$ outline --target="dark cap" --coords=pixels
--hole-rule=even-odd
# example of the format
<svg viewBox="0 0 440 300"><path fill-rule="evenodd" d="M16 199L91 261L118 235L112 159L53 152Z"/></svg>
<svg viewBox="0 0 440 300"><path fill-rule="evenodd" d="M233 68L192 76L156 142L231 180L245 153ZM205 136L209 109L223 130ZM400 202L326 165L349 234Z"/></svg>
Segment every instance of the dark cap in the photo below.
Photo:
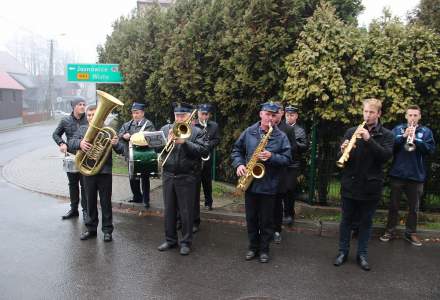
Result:
<svg viewBox="0 0 440 300"><path fill-rule="evenodd" d="M193 108L194 107L190 104L183 102L174 102L173 104L174 112L177 113L188 113L192 112Z"/></svg>
<svg viewBox="0 0 440 300"><path fill-rule="evenodd" d="M144 111L145 105L146 104L135 102L134 101L131 108L132 112L134 110L140 110Z"/></svg>
<svg viewBox="0 0 440 300"><path fill-rule="evenodd" d="M281 106L278 104L274 102L270 101L271 102L268 102L261 104L261 111L267 111L275 113L278 113L279 109L281 109Z"/></svg>
<svg viewBox="0 0 440 300"><path fill-rule="evenodd" d="M299 111L297 107L290 105L285 108L285 112L289 112L290 113L295 112L297 113Z"/></svg>
<svg viewBox="0 0 440 300"><path fill-rule="evenodd" d="M211 112L212 106L209 104L200 104L198 107L198 109L200 112L207 113Z"/></svg>
<svg viewBox="0 0 440 300"><path fill-rule="evenodd" d="M80 96L75 96L71 101L71 107L73 108L80 103L83 102L85 103L86 102L84 98Z"/></svg>

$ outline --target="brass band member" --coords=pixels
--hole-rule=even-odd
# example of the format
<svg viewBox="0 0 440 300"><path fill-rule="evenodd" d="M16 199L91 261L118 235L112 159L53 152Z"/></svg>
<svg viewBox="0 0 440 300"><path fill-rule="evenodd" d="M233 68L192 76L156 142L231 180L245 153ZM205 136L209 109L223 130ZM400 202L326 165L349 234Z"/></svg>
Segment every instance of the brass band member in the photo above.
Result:
<svg viewBox="0 0 440 300"><path fill-rule="evenodd" d="M174 103L174 111L175 123L166 125L161 128L168 140L173 142L174 146L164 164L162 174L165 223L165 235L166 241L158 247L158 251L164 251L178 246L177 223L177 213L180 213L182 228L182 238L180 241L180 255L187 255L190 253L193 234L194 208L194 204L196 197L196 186L198 182L201 170L201 157L208 155L209 151L208 145L204 138L204 134L199 128L189 125L191 132L190 137L183 139L175 136L173 132L173 127L177 127L178 123L190 123L191 113L193 109L192 105L185 103ZM165 159L161 157L162 162Z"/></svg>
<svg viewBox="0 0 440 300"><path fill-rule="evenodd" d="M202 158L202 166L201 179L197 186L195 209L194 231L198 231L200 223L200 199L201 185L203 186L204 198L204 205L207 210L212 210L213 201L212 194L212 164L214 152L213 151L220 141L219 130L218 124L210 119L211 117L211 110L212 108L210 104L201 104L198 108L198 118L194 125L205 133L205 139L207 140L209 147L209 155Z"/></svg>
<svg viewBox="0 0 440 300"><path fill-rule="evenodd" d="M277 193L280 174L280 167L286 166L290 163L291 155L289 142L287 136L276 127L272 125L280 108L276 103L268 102L263 104L259 113L260 121L245 129L235 143L231 154L232 164L236 171L237 176L245 176L247 172L246 165L252 158L255 150L258 146L263 138L272 127L272 132L264 150L255 154L264 165L265 169L265 175L259 179L254 179L245 193L245 201L246 219L249 243L249 249L245 257L246 260L251 260L259 254L259 261L266 264L269 260L269 246L274 233L273 224L274 201Z"/></svg>
<svg viewBox="0 0 440 300"><path fill-rule="evenodd" d="M80 240L88 240L97 236L97 229L99 221L98 216L97 200L98 192L99 194L102 216L102 232L105 234L103 238L105 242L112 242L112 233L114 228L112 220L112 206L111 202L112 186L112 156L111 153L98 174L90 176L84 176L85 189L87 196L87 200L88 216L85 223L87 230L80 234ZM88 129L88 125L83 125L75 134L69 143L69 147L75 150L81 149L85 152L89 151L93 145L84 140L84 137ZM118 154L122 154L124 149L123 143L120 143L116 134L111 141L112 147ZM86 112L88 123L92 120L96 110L96 106L89 105Z"/></svg>
<svg viewBox="0 0 440 300"><path fill-rule="evenodd" d="M53 133L52 137L59 147L59 150L63 153L70 153L75 154L75 151L68 147L68 143L80 126L88 124L85 114L85 99L78 96L71 101L71 105L73 110L71 114L62 119ZM87 203L84 189L83 176L80 172L75 173L67 172L67 175L69 183L70 209L62 218L63 220L73 218L79 216L78 209L79 202L81 202L84 220L86 219L87 211ZM65 134L66 140L61 137ZM81 185L81 195L80 190L79 185Z"/></svg>
<svg viewBox="0 0 440 300"><path fill-rule="evenodd" d="M121 140L125 146L124 154L127 160L128 156L129 143L131 135L138 132L142 129L145 131L154 131L155 129L153 123L149 120L144 117L144 109L145 105L141 103L133 102L131 110L132 116L132 120L129 121L123 124L119 131L118 135ZM146 209L150 207L150 179L148 173L144 173L137 177L129 179L130 187L133 194L133 198L129 202L139 203L143 203ZM142 191L140 186L140 185L142 186Z"/></svg>
<svg viewBox="0 0 440 300"><path fill-rule="evenodd" d="M289 166L280 167L280 172L281 174L277 193L274 205L274 242L280 244L282 239L281 235L283 219L283 212L293 210L293 207L289 205L293 199L293 192L288 195L288 191L294 191L296 178L296 172L293 172L293 168L290 167L297 154L297 146L296 142L295 131L293 127L286 124L282 119L284 111L281 105L275 119L274 123L281 131L285 133L288 138L291 149L291 160ZM292 199L288 197L292 195Z"/></svg>
<svg viewBox="0 0 440 300"><path fill-rule="evenodd" d="M350 244L352 225L354 221L359 221L359 230L357 254L357 262L362 269L367 271L371 269L368 262L368 242L371 234L372 222L376 207L382 196L382 192L384 176L383 171L383 164L391 158L393 146L393 136L390 130L383 127L379 121L381 113L381 101L376 99L366 99L363 103L363 117L365 121L365 127L361 126L349 128L344 135L344 141L341 146L341 156L346 157L347 152L344 153L345 148L350 149L349 144L349 139L355 141L355 147L351 148L347 162L339 164L344 166L341 179L341 187L342 219L340 224L339 253L334 263L335 266L340 266L347 260Z"/></svg>
<svg viewBox="0 0 440 300"><path fill-rule="evenodd" d="M425 160L426 156L435 152L435 143L432 132L429 128L420 124L421 114L420 106L412 105L406 109L406 117L407 123L398 125L393 129L394 139L394 158L390 172L390 185L391 189L390 204L388 215L388 221L384 235L380 237L380 241L387 242L394 237L395 232L395 228L398 222L400 201L403 191L405 194L409 205L409 209L406 222L405 239L415 246L421 246L422 244L416 234L417 220L417 215L421 197L423 193L423 185L426 179Z"/></svg>

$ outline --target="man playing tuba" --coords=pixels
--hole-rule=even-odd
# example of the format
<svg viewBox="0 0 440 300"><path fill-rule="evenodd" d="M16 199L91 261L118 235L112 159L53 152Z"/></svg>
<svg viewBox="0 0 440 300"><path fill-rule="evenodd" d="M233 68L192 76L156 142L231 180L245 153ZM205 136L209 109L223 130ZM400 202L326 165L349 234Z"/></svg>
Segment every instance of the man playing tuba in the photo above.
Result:
<svg viewBox="0 0 440 300"><path fill-rule="evenodd" d="M274 203L278 188L281 167L288 166L291 160L291 156L290 145L287 136L275 126L272 125L280 108L280 106L272 102L267 102L262 105L259 113L260 121L245 129L235 143L231 154L232 164L236 171L237 177L250 176L247 173L251 171L246 165L250 162L260 161L264 165L257 168L262 172L258 172L257 178L254 178L247 188L247 183L243 183L239 179L239 185L240 189L245 190L245 200L246 220L249 243L249 249L245 257L246 260L251 260L258 255L260 263L267 263L269 260L269 246L274 233L273 222ZM261 143L267 143L260 152L255 150L261 148Z"/></svg>

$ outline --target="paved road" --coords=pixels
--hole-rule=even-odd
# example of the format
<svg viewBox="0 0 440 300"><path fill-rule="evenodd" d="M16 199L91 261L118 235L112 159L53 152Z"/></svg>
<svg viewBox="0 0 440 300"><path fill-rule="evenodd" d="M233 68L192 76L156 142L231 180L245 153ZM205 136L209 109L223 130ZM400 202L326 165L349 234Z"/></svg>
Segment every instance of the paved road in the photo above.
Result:
<svg viewBox="0 0 440 300"><path fill-rule="evenodd" d="M246 246L245 228L235 225L204 223L194 242L194 250L189 257L181 257L176 250L164 253L157 252L156 248L163 239L163 219L156 217L144 217L116 212L114 218L115 227L114 243L103 243L101 232L96 240L80 241L78 236L83 229L82 220L62 221L58 218L65 211L65 204L56 199L18 188L0 179L0 294L2 299L66 299L70 298L93 299L338 299L440 299L440 244L432 243L420 248L412 247L400 239L388 245L373 240L370 248L373 270L369 273L362 271L355 265L353 258L345 265L337 269L331 265L336 248L336 239L293 233L285 234L282 245L272 247L273 260L268 264L244 261L243 256ZM4 143L12 139L11 132L0 134L0 161L2 165L15 156L10 151L20 153L22 149L43 146L44 134L36 137L35 144L20 139L28 140L28 134L41 132L33 128L25 128L15 140L15 147Z"/></svg>

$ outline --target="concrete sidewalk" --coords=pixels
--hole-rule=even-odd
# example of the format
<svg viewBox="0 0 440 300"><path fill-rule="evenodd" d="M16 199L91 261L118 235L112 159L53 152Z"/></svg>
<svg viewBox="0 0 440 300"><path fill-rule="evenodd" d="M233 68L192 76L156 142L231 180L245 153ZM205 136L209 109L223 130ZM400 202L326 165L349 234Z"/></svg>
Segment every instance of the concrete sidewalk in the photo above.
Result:
<svg viewBox="0 0 440 300"><path fill-rule="evenodd" d="M12 160L3 167L3 177L9 182L26 189L61 199L67 202L69 198L67 177L62 168L62 155L55 146L51 145L46 147L37 149L20 156ZM132 196L127 175L113 175L113 181L112 202L115 209L146 216L149 215L163 215L163 204L161 184L161 179L150 179L150 209L145 209L141 203L128 203ZM218 199L216 198L214 202L214 210L209 211L201 207L201 218L206 221L214 222L233 223L244 225L245 221L243 210L238 208L231 210L231 207L235 207L230 199ZM310 220L298 219L292 227L285 227L286 231L302 232L314 234L322 236L337 236L339 228L339 223ZM419 234L428 241L440 242L440 232L436 230L419 230ZM297 202L296 211L300 213L306 209L318 209L315 207L311 207L304 203ZM373 231L376 236L383 232L383 226L375 226Z"/></svg>

